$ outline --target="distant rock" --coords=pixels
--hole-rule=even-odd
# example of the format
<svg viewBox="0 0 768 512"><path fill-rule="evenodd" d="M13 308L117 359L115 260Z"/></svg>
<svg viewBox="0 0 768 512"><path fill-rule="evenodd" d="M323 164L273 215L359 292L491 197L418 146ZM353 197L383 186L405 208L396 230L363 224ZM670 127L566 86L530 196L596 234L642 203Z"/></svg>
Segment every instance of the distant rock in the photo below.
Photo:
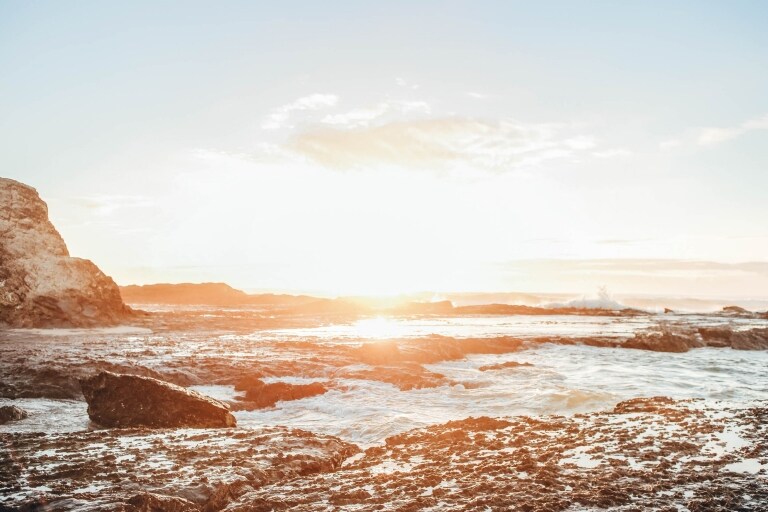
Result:
<svg viewBox="0 0 768 512"><path fill-rule="evenodd" d="M34 188L10 179L0 178L0 325L12 327L82 327L118 324L131 315L131 310L123 304L117 285L89 260L70 257L66 244L48 218L47 206Z"/></svg>
<svg viewBox="0 0 768 512"><path fill-rule="evenodd" d="M162 284L140 285L132 285L120 287L120 292L125 302L133 304L170 304L203 305L240 305L248 302L249 295L224 283L191 283L169 284Z"/></svg>
<svg viewBox="0 0 768 512"><path fill-rule="evenodd" d="M288 401L301 399L324 394L327 390L326 386L321 383L317 382L306 384L293 384L282 382L277 382L268 384L256 378L246 377L237 383L235 387L238 390L246 392L245 400L254 408L262 408L271 407L280 401Z"/></svg>
<svg viewBox="0 0 768 512"><path fill-rule="evenodd" d="M28 417L28 413L24 410L16 406L0 406L0 424L6 423L10 421L17 421Z"/></svg>
<svg viewBox="0 0 768 512"><path fill-rule="evenodd" d="M172 384L148 377L101 372L95 376L80 380L82 391L88 404L88 414L92 421L107 427L148 427L159 428L182 427L214 428L236 426L236 421L226 405L214 399Z"/></svg>
<svg viewBox="0 0 768 512"><path fill-rule="evenodd" d="M752 312L749 311L742 307L738 306L730 305L732 306L726 306L722 308L721 312L725 314L732 315L736 315L743 316L752 315Z"/></svg>
<svg viewBox="0 0 768 512"><path fill-rule="evenodd" d="M172 284L166 283L120 286L120 292L124 301L130 304L164 304L181 305L240 306L248 305L280 308L288 308L299 307L320 302L331 302L319 298L303 295L271 294L249 294L224 283L210 283L184 283Z"/></svg>

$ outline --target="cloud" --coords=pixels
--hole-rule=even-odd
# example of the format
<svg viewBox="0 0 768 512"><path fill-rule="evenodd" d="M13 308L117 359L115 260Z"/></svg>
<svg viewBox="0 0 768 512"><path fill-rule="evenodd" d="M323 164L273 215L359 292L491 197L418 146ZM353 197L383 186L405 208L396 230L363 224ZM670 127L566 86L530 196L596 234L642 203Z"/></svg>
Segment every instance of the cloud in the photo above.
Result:
<svg viewBox="0 0 768 512"><path fill-rule="evenodd" d="M724 128L704 128L700 130L697 140L699 145L712 145L717 144L734 139L748 132L759 130L768 130L768 114L762 117L746 121L737 126Z"/></svg>
<svg viewBox="0 0 768 512"><path fill-rule="evenodd" d="M339 97L333 94L321 94L317 93L299 98L293 102L274 109L262 124L261 127L266 130L273 130L288 127L288 122L292 114L296 112L307 111L314 111L335 106L338 103Z"/></svg>
<svg viewBox="0 0 768 512"><path fill-rule="evenodd" d="M342 127L363 127L367 126L389 114L400 115L423 115L431 113L431 107L426 101L386 101L370 107L354 109L345 113L329 114L321 119L321 123L331 125Z"/></svg>
<svg viewBox="0 0 768 512"><path fill-rule="evenodd" d="M415 90L419 88L421 86L418 84L412 83L408 81L401 77L397 77L395 80L396 85L399 87Z"/></svg>
<svg viewBox="0 0 768 512"><path fill-rule="evenodd" d="M575 158L595 147L596 143L592 137L569 133L572 129L566 124L526 124L514 121L488 121L460 118L441 118L393 122L353 129L319 128L296 134L287 144L288 148L321 165L336 168L352 168L374 165L392 165L408 167L439 168L462 164L497 171L537 164L549 160Z"/></svg>

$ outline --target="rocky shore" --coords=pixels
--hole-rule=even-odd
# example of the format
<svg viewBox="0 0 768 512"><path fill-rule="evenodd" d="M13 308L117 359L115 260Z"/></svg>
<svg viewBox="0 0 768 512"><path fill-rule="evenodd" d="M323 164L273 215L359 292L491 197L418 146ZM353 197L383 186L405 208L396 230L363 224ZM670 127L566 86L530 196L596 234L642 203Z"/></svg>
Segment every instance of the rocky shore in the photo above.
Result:
<svg viewBox="0 0 768 512"><path fill-rule="evenodd" d="M0 510L249 511L288 510L530 510L534 511L621 510L760 511L768 500L768 402L745 408L709 405L699 401L675 401L664 397L626 401L609 411L571 416L472 418L403 433L363 452L355 446L332 437L281 428L250 429L162 430L113 429L65 434L0 434Z"/></svg>

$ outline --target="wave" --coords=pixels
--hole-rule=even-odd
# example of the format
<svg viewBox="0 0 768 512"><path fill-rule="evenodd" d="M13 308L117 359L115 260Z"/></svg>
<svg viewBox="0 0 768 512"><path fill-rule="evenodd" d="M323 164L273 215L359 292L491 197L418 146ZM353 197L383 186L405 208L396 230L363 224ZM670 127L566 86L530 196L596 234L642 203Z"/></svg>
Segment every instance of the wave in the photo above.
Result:
<svg viewBox="0 0 768 512"><path fill-rule="evenodd" d="M585 295L579 298L570 300L565 302L552 302L541 305L542 307L550 309L567 308L594 309L623 310L629 307L615 300L605 286L598 287L597 297L589 297Z"/></svg>

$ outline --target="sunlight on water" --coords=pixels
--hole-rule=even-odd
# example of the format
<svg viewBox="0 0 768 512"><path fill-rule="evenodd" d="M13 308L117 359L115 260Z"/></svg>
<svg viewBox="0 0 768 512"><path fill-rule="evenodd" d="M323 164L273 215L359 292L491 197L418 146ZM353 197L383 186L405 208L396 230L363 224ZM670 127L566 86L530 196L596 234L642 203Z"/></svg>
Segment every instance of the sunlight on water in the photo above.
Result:
<svg viewBox="0 0 768 512"><path fill-rule="evenodd" d="M388 436L417 427L474 416L569 414L605 409L629 398L655 396L719 400L748 405L752 400L768 398L768 352L707 348L676 354L637 350L543 343L531 345L514 353L473 355L463 359L424 365L427 370L443 375L452 385L405 391L385 382L339 377L329 374L322 376L263 377L264 382L310 383L323 381L331 389L323 395L279 403L272 409L234 412L241 428L254 428L266 425L282 425L336 435L363 445L379 444ZM247 335L186 333L140 337L114 333L109 343L142 355L142 364L165 366L176 357L219 358L237 364L256 358L264 361L264 342L278 340L310 340L318 344L356 344L381 338L418 338L436 334L460 338L506 336L529 337L552 335L575 337L592 336L626 336L657 323L660 317L623 318L564 316L516 316L408 319L371 318L343 325L263 331ZM55 431L90 429L83 401L28 399L17 403L30 411L30 419L1 426L0 431L36 430ZM734 328L766 325L766 321L697 316L677 316L676 321L704 325L731 324ZM192 389L222 400L232 400L241 395L231 386L202 383ZM489 370L480 368L514 361L522 365ZM361 370L371 368L360 363Z"/></svg>

